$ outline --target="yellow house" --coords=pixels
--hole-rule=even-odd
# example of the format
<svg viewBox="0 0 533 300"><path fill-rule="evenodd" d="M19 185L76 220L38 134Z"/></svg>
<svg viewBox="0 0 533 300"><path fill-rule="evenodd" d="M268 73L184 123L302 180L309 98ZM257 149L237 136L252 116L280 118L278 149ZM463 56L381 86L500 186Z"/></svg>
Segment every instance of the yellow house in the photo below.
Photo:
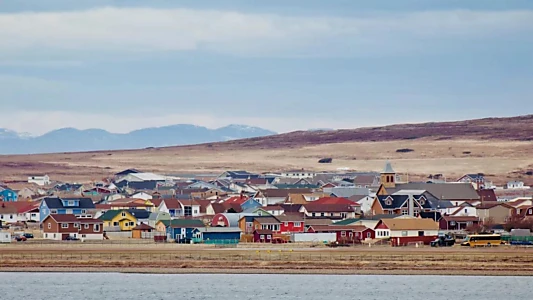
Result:
<svg viewBox="0 0 533 300"><path fill-rule="evenodd" d="M109 231L131 231L137 224L137 219L131 214L126 210L109 210L98 218L103 221L104 230Z"/></svg>

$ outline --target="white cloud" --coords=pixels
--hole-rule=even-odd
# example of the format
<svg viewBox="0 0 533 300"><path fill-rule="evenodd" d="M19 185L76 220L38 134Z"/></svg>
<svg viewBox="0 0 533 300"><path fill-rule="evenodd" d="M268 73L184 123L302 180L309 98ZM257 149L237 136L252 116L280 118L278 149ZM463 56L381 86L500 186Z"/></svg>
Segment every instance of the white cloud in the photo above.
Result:
<svg viewBox="0 0 533 300"><path fill-rule="evenodd" d="M108 7L83 11L0 14L0 51L14 53L24 50L30 50L117 51L187 51L201 49L242 53L267 53L271 51L284 51L312 45L321 45L322 40L339 39L351 45L380 46L387 43L407 43L411 40L462 36L477 37L499 35L533 28L533 11L526 10L512 11L436 11L394 14L379 14L354 18L318 17L296 17L266 14L251 14L236 12L180 9L121 8Z"/></svg>

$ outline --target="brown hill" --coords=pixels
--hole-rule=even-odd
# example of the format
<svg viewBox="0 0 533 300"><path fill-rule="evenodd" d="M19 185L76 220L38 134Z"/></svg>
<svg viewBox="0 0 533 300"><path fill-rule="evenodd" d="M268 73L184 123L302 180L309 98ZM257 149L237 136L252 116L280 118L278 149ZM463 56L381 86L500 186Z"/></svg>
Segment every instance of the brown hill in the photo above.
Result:
<svg viewBox="0 0 533 300"><path fill-rule="evenodd" d="M396 125L348 130L320 131L301 131L267 137L199 145L117 151L0 156L0 180L23 180L28 175L47 174L57 180L80 181L97 180L126 168L132 168L169 174L184 173L218 173L230 169L244 169L257 172L274 171L296 168L330 171L345 168L361 171L379 171L386 160L391 160L398 171L417 178L424 178L431 174L443 174L453 179L466 173L484 173L499 183L514 179L533 184L533 176L527 174L533 169L533 115L508 118L497 118L452 122ZM318 164L318 160L325 157L334 158L331 164Z"/></svg>

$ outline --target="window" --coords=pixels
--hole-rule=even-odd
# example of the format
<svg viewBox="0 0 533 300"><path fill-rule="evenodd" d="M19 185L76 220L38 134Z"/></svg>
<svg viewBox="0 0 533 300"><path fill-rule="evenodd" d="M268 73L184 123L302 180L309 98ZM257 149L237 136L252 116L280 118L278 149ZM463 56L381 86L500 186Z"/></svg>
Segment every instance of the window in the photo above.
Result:
<svg viewBox="0 0 533 300"><path fill-rule="evenodd" d="M56 238L56 234L53 234L53 238L55 239Z"/></svg>
<svg viewBox="0 0 533 300"><path fill-rule="evenodd" d="M419 202L419 204L422 206L426 204L424 203L426 203L424 199L420 199Z"/></svg>
<svg viewBox="0 0 533 300"><path fill-rule="evenodd" d="M267 239L271 239L271 235L267 235Z"/></svg>
<svg viewBox="0 0 533 300"><path fill-rule="evenodd" d="M301 227L301 222L294 222L294 227Z"/></svg>
<svg viewBox="0 0 533 300"><path fill-rule="evenodd" d="M64 228L69 228L69 227L68 223L61 223L61 227Z"/></svg>
<svg viewBox="0 0 533 300"><path fill-rule="evenodd" d="M325 215L325 213L321 213L321 216L324 217Z"/></svg>
<svg viewBox="0 0 533 300"><path fill-rule="evenodd" d="M330 216L334 216L334 213L330 213Z"/></svg>
<svg viewBox="0 0 533 300"><path fill-rule="evenodd" d="M401 213L403 215L408 215L408 210L402 210Z"/></svg>
<svg viewBox="0 0 533 300"><path fill-rule="evenodd" d="M135 223L134 222L130 222L129 225L131 226L135 226Z"/></svg>
<svg viewBox="0 0 533 300"><path fill-rule="evenodd" d="M100 225L99 224L95 224L93 225L94 229L95 232L99 232L100 230Z"/></svg>
<svg viewBox="0 0 533 300"><path fill-rule="evenodd" d="M406 231L402 231L402 236L407 236L408 234L408 232Z"/></svg>
<svg viewBox="0 0 533 300"><path fill-rule="evenodd" d="M345 219L346 217L347 219L347 214L345 213L341 213L341 218Z"/></svg>
<svg viewBox="0 0 533 300"><path fill-rule="evenodd" d="M114 221L113 226L119 226L119 222L115 222Z"/></svg>
<svg viewBox="0 0 533 300"><path fill-rule="evenodd" d="M0 219L3 219L4 217L4 215L0 215Z"/></svg>
<svg viewBox="0 0 533 300"><path fill-rule="evenodd" d="M353 236L353 232L349 232L349 237L352 238Z"/></svg>
<svg viewBox="0 0 533 300"><path fill-rule="evenodd" d="M288 227L288 222L284 222L284 226L287 227Z"/></svg>
<svg viewBox="0 0 533 300"><path fill-rule="evenodd" d="M84 229L89 229L89 224L84 224Z"/></svg>
<svg viewBox="0 0 533 300"><path fill-rule="evenodd" d="M341 231L341 237L345 237L346 236L346 232L345 231Z"/></svg>
<svg viewBox="0 0 533 300"><path fill-rule="evenodd" d="M388 213L389 214L391 215L395 213L394 212L393 210L389 210Z"/></svg>
<svg viewBox="0 0 533 300"><path fill-rule="evenodd" d="M48 238L48 234L46 232L45 234L45 238Z"/></svg>
<svg viewBox="0 0 533 300"><path fill-rule="evenodd" d="M84 209L82 211L81 209L81 214L86 214L87 211Z"/></svg>
<svg viewBox="0 0 533 300"><path fill-rule="evenodd" d="M194 214L198 214L198 210L194 210Z"/></svg>
<svg viewBox="0 0 533 300"><path fill-rule="evenodd" d="M74 228L79 228L80 224L76 223L74 223Z"/></svg>
<svg viewBox="0 0 533 300"><path fill-rule="evenodd" d="M86 235L84 234L82 234L82 238L86 238Z"/></svg>
<svg viewBox="0 0 533 300"><path fill-rule="evenodd" d="M13 219L13 215L10 215L10 219Z"/></svg>
<svg viewBox="0 0 533 300"><path fill-rule="evenodd" d="M53 214L57 214L57 210L53 209L49 211L51 212L49 213Z"/></svg>
<svg viewBox="0 0 533 300"><path fill-rule="evenodd" d="M317 215L314 213L311 214L313 218L314 217Z"/></svg>
<svg viewBox="0 0 533 300"><path fill-rule="evenodd" d="M422 237L423 235L424 237L424 231L419 231L418 234L418 236Z"/></svg>
<svg viewBox="0 0 533 300"><path fill-rule="evenodd" d="M36 215L37 214L33 213L32 212L31 217L36 217Z"/></svg>
<svg viewBox="0 0 533 300"><path fill-rule="evenodd" d="M392 206L392 200L390 199L386 199L385 202L385 204L390 206L391 204Z"/></svg>
<svg viewBox="0 0 533 300"><path fill-rule="evenodd" d="M264 240L265 236L264 235L260 235L260 239L263 240Z"/></svg>
<svg viewBox="0 0 533 300"><path fill-rule="evenodd" d="M48 229L51 229L51 223L48 223L47 226Z"/></svg>
<svg viewBox="0 0 533 300"><path fill-rule="evenodd" d="M70 200L68 202L68 206L73 206L74 205L74 201Z"/></svg>
<svg viewBox="0 0 533 300"><path fill-rule="evenodd" d="M121 216L124 217L126 217L126 213L124 212L122 212Z"/></svg>
<svg viewBox="0 0 533 300"><path fill-rule="evenodd" d="M528 214L533 214L533 209L529 209L528 212Z"/></svg>
<svg viewBox="0 0 533 300"><path fill-rule="evenodd" d="M367 238L371 238L371 233L369 232L367 232Z"/></svg>

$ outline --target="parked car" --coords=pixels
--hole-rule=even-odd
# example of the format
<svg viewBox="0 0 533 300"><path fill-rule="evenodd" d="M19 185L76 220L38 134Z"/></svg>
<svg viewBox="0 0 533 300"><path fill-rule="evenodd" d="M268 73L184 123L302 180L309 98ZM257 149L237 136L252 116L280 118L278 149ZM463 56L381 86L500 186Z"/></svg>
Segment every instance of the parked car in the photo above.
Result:
<svg viewBox="0 0 533 300"><path fill-rule="evenodd" d="M70 241L77 241L80 240L76 237L71 236L67 236L65 240Z"/></svg>
<svg viewBox="0 0 533 300"><path fill-rule="evenodd" d="M27 240L27 238L25 236L21 235L15 235L17 236L13 236L13 239L18 242L23 242Z"/></svg>
<svg viewBox="0 0 533 300"><path fill-rule="evenodd" d="M25 233L21 236L23 236L28 239L33 239L34 237L34 235L30 233Z"/></svg>

